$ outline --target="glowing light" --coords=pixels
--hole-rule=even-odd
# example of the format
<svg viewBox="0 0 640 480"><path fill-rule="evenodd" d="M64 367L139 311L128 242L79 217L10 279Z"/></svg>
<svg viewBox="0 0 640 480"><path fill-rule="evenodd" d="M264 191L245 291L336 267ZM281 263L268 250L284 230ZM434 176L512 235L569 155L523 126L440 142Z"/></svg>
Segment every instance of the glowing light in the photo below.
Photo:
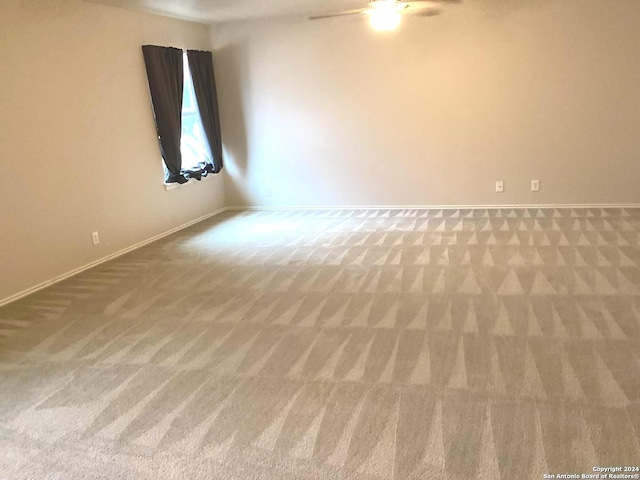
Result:
<svg viewBox="0 0 640 480"><path fill-rule="evenodd" d="M397 29L401 22L401 16L400 12L402 8L397 4L395 0L379 0L373 3L373 9L370 14L370 24L375 30L382 31L391 31Z"/></svg>

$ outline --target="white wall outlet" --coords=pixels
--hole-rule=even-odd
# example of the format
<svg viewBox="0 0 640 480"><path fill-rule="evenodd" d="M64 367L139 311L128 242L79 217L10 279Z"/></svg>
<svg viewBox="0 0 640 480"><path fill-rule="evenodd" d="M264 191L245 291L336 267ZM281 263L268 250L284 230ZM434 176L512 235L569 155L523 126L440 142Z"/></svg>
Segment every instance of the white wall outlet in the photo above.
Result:
<svg viewBox="0 0 640 480"><path fill-rule="evenodd" d="M267 187L266 192L266 197L271 197L272 195L272 189L269 185L269 187Z"/></svg>
<svg viewBox="0 0 640 480"><path fill-rule="evenodd" d="M531 191L536 192L538 192L540 189L540 181L538 180L532 180L531 183Z"/></svg>
<svg viewBox="0 0 640 480"><path fill-rule="evenodd" d="M504 192L504 181L496 181L496 183L495 188L497 193L501 193Z"/></svg>
<svg viewBox="0 0 640 480"><path fill-rule="evenodd" d="M99 244L100 242L99 236L98 232L92 232L92 238L93 244L94 246Z"/></svg>

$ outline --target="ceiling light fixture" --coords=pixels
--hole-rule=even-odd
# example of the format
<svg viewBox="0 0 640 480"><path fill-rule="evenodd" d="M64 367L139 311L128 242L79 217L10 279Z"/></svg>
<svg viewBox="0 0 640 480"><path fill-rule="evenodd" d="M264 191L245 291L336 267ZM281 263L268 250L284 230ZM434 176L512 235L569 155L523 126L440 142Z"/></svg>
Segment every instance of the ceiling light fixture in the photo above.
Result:
<svg viewBox="0 0 640 480"><path fill-rule="evenodd" d="M394 0L379 0L373 2L369 20L372 27L373 28L378 31L392 31L399 27L401 20L401 15L400 11L405 7L400 5Z"/></svg>

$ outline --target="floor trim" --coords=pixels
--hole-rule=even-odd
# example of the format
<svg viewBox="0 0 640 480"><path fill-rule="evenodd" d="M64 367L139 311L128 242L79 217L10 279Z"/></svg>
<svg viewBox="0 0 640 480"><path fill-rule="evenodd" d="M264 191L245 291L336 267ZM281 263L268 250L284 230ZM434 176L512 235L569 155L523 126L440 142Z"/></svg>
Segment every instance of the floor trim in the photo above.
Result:
<svg viewBox="0 0 640 480"><path fill-rule="evenodd" d="M227 206L138 243L46 281L32 287L0 300L0 307L11 303L54 284L60 282L101 264L140 248L181 230L203 221L226 211L291 211L314 210L370 210L374 209L395 210L418 209L498 209L523 208L640 208L640 203L632 204L521 204L499 205L360 205L328 206Z"/></svg>
<svg viewBox="0 0 640 480"><path fill-rule="evenodd" d="M314 206L229 206L226 210L235 211L242 211L279 210L283 211L300 210L369 210L374 209L395 210L418 209L492 209L553 208L572 208L576 209L589 208L640 208L640 203L634 203L632 204L517 204L495 205L358 205Z"/></svg>
<svg viewBox="0 0 640 480"><path fill-rule="evenodd" d="M228 210L228 207L224 207L213 212L159 234L121 250L111 254L85 265L41 283L32 287L0 300L0 307L18 300L31 294L67 279L94 267L135 250L161 239L172 234L215 216Z"/></svg>

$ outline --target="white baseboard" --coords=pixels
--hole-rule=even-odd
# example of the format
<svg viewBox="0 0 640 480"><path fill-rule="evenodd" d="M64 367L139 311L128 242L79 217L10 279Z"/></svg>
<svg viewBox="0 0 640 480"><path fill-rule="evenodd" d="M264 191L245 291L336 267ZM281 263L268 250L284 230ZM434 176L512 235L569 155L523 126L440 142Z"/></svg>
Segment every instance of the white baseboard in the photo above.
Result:
<svg viewBox="0 0 640 480"><path fill-rule="evenodd" d="M5 305L59 282L74 276L89 269L147 245L174 233L226 211L291 211L314 210L372 210L376 209L393 210L422 209L499 209L522 208L627 208L635 209L640 207L640 203L632 204L521 204L499 205L373 205L316 206L228 206L174 228L119 251L27 289L0 300L0 306Z"/></svg>
<svg viewBox="0 0 640 480"><path fill-rule="evenodd" d="M209 214L203 216L145 240L136 244L106 256L95 261L58 276L15 294L0 301L0 306L6 305L38 291L76 275L94 267L147 245L163 238L228 210L228 207L224 207Z"/></svg>
<svg viewBox="0 0 640 480"><path fill-rule="evenodd" d="M586 208L640 208L640 203L632 204L519 204L497 205L388 205L365 205L321 206L233 206L227 207L227 210L234 211L267 211L271 210L276 211L319 210L372 210L376 209L383 210L431 209L496 209L551 208L573 208L577 209Z"/></svg>

